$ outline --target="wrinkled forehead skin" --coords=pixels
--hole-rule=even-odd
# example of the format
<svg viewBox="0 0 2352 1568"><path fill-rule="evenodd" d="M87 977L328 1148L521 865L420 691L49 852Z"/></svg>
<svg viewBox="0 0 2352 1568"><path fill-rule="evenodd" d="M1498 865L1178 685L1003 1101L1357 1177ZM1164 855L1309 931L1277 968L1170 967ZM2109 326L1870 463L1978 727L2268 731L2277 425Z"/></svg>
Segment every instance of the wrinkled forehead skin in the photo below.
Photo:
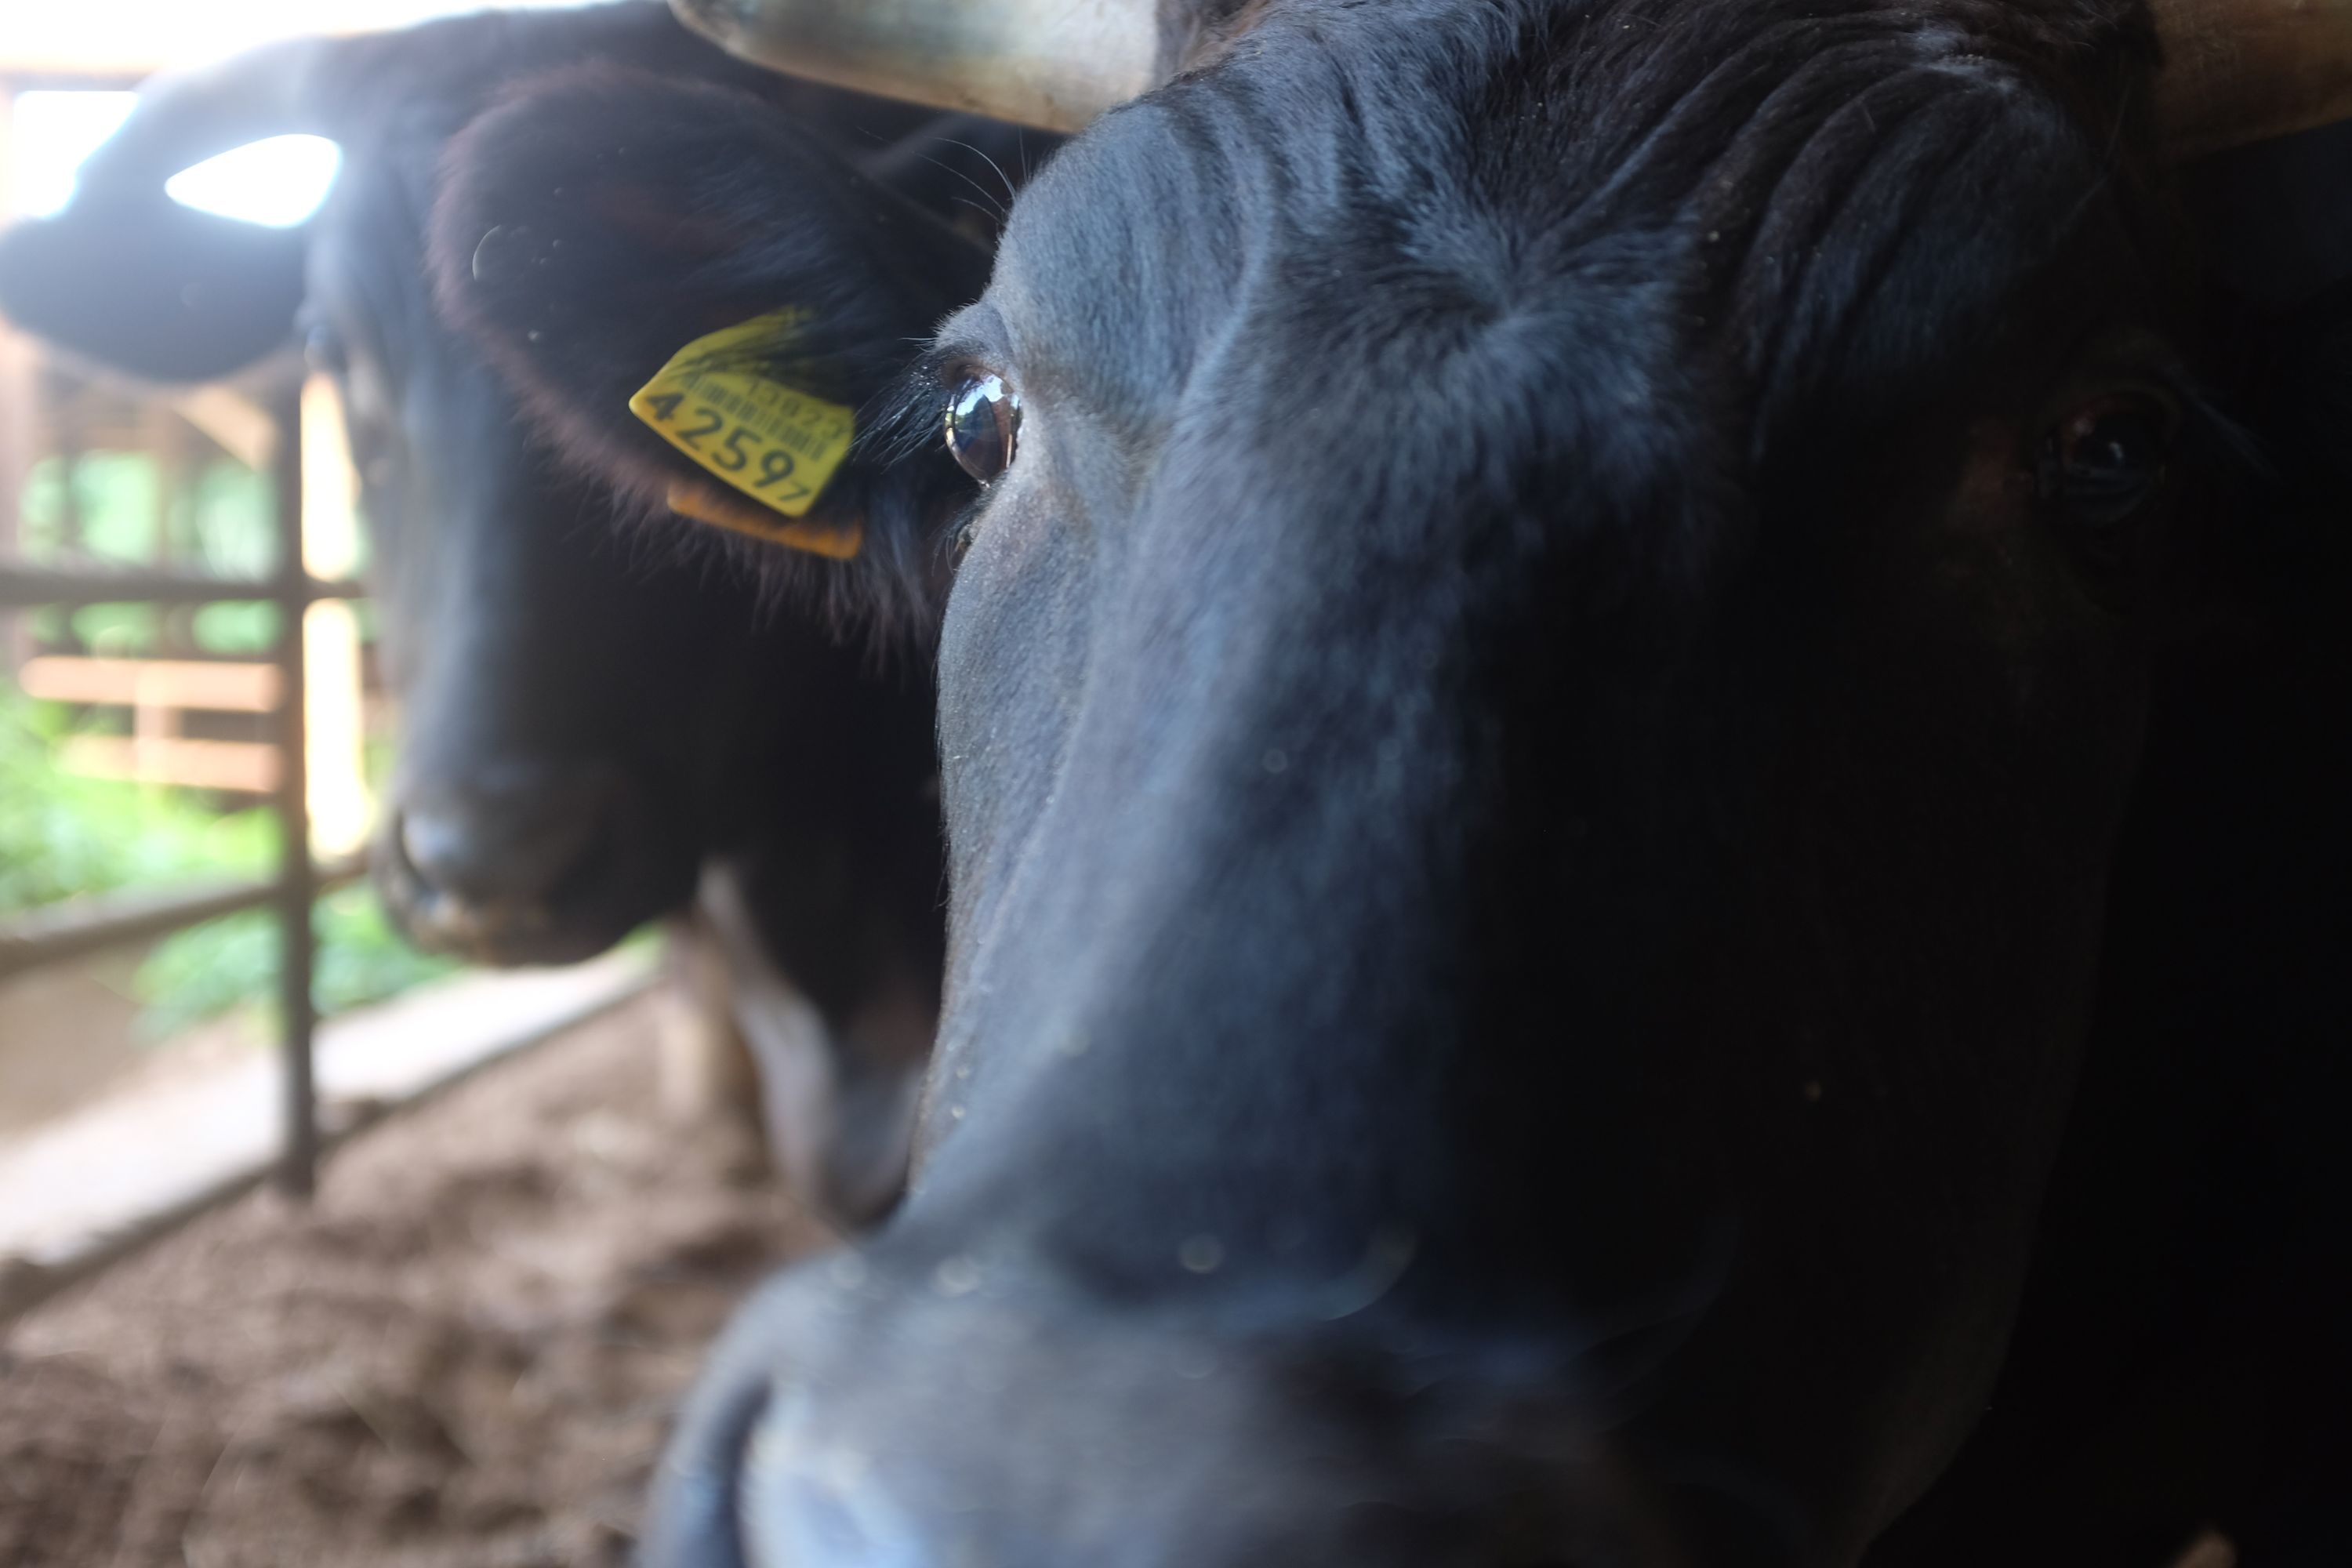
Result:
<svg viewBox="0 0 2352 1568"><path fill-rule="evenodd" d="M1077 137L1020 199L987 297L947 325L943 353L1004 375L1024 402L1019 455L977 510L940 642L941 732L953 864L951 989L915 1198L876 1253L867 1331L902 1347L961 1343L1001 1277L1113 1339L1171 1321L1253 1347L1227 1369L1352 1350L1403 1361L1497 1340L1549 1346L1509 1398L1570 1397L1624 1466L1621 1507L1654 1510L1692 1561L1848 1561L1951 1453L1996 1366L2087 1006L2104 880L2144 707L2144 617L2093 600L2032 515L2030 454L2080 357L2117 330L2161 329L2164 289L2137 226L2146 133L2130 117L2153 52L2135 10L2106 5L1298 3L1266 5L1211 63ZM1134 1427L1084 1411L1045 1364L1024 1378L1024 1442L962 1447L890 1424L906 1464L971 1476L1010 1518L1050 1513L1025 1470L1143 1489L1190 1445L1297 1459L1317 1445L1272 1396ZM815 1354L814 1431L925 1398L883 1358ZM1334 1309L1376 1259L1380 1289Z"/></svg>
<svg viewBox="0 0 2352 1568"><path fill-rule="evenodd" d="M1098 122L1019 202L988 297L941 337L1017 370L1029 413L1022 463L981 513L1007 551L1082 543L1093 578L1153 576L1234 624L1237 592L1279 593L1304 575L1332 603L1379 563L1450 556L1445 574L1412 584L1416 602L1452 612L1434 637L1486 617L1466 568L1526 566L1538 549L1575 553L1566 588L1622 616L1679 616L1768 545L1784 545L1885 434L2017 342L2021 295L2067 247L2110 238L2142 167L2131 92L2155 52L2136 5L1340 5L1306 1L1235 7L1237 37L1212 30L1200 72ZM975 711L997 711L1054 666L1083 616L1044 597L1008 605L1025 644L948 661ZM2048 312L2082 338L2149 308L2147 278L2109 273ZM1047 795L1051 767L996 748L974 773L971 818ZM967 838L966 900L1004 886L1011 845L985 831ZM1087 626L1132 646L1162 627ZM1401 644L1408 626L1367 616L1376 641ZM976 605L1000 573L983 557L966 601Z"/></svg>
<svg viewBox="0 0 2352 1568"><path fill-rule="evenodd" d="M993 725L1026 705L1051 710L1052 746L948 730L950 774L958 782L958 942L968 968L1001 932L993 903L1034 874L1038 805L1069 797L1068 754L1089 721L1131 739L1109 749L1121 770L1142 768L1150 738L1258 734L1265 703L1295 684L1321 692L1321 710L1294 716L1309 734L1347 710L1413 721L1391 668L1429 668L1499 702L1514 694L1442 666L1534 622L1561 669L1619 658L1648 680L1735 601L1741 579L1830 543L1826 514L1864 481L1906 416L1966 413L1985 381L2044 373L2080 340L2155 310L2146 271L2106 268L2029 316L2027 296L2068 248L2116 247L2140 137L2124 89L2154 54L2134 7L1304 5L1255 7L1256 24L1202 73L1107 118L1048 168L1018 205L988 297L941 334L974 361L1015 371L1027 407L1022 459L984 506L950 619L942 684L954 714ZM2013 653L2070 610L2016 583L1994 624ZM1104 688L1113 655L1180 652L1193 636L1226 645L1189 662L1162 659L1133 694ZM1350 625L1336 647L1282 617L1322 613ZM1170 900L1166 883L1140 875L1088 889ZM1921 465L1929 484L1956 477L1958 440ZM2070 336L2042 362L2036 336L2052 320ZM1084 572L1087 592L1037 585Z"/></svg>

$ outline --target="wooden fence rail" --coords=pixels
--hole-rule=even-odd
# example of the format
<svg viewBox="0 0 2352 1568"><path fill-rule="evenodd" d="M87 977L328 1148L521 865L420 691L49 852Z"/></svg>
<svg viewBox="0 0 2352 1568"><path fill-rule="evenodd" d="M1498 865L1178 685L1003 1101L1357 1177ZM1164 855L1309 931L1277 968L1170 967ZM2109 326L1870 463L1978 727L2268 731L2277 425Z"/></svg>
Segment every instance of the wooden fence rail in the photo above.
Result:
<svg viewBox="0 0 2352 1568"><path fill-rule="evenodd" d="M65 742L61 761L72 771L100 777L260 795L272 794L278 779L278 749L272 742L189 738L183 733L182 714L194 710L271 714L278 706L282 683L275 664L93 658L51 655L30 658L19 668L18 684L26 695L47 700L128 707L133 719L130 736L79 735Z"/></svg>

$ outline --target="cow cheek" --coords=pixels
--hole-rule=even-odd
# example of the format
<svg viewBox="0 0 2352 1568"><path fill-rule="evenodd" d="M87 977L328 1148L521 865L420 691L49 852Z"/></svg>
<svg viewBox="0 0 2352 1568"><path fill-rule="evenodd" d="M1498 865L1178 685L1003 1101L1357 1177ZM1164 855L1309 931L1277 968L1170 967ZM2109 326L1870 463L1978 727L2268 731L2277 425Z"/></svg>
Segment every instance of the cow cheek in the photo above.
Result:
<svg viewBox="0 0 2352 1568"><path fill-rule="evenodd" d="M956 930L969 933L984 914L965 902L975 889L1002 888L1059 770L1083 688L1091 620L1088 562L1069 540L1020 514L1022 508L992 506L957 575L943 620L939 661L942 798L950 831Z"/></svg>

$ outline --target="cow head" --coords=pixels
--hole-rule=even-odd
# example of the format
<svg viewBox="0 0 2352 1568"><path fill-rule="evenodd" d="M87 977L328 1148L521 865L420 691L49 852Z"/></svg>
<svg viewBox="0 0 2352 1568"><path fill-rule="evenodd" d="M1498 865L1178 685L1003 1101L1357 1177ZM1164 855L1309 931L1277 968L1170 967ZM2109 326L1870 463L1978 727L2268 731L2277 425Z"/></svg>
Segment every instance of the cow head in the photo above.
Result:
<svg viewBox="0 0 2352 1568"><path fill-rule="evenodd" d="M752 586L709 551L679 550L680 534L625 534L609 489L567 479L529 438L488 366L430 310L421 232L436 163L451 135L519 75L605 59L690 74L751 77L649 5L569 16L468 17L405 33L273 45L216 68L152 82L124 128L85 165L68 209L16 227L0 248L0 304L17 323L114 368L168 382L226 378L298 343L340 383L361 481L387 680L401 707L403 736L374 864L393 914L419 944L492 963L557 962L590 955L690 895L699 861L758 833L772 842L780 798L814 842L839 839L841 795L879 797L878 782L844 786L794 755L813 740L909 777L892 795L922 788L928 704L919 675L888 672L816 614L761 614ZM226 148L294 131L333 137L345 153L337 185L320 214L297 228L268 228L175 205L163 187L173 174ZM883 107L843 133L897 134L915 113ZM901 330L919 331L937 314L917 310ZM811 889L840 879L813 864Z"/></svg>
<svg viewBox="0 0 2352 1568"><path fill-rule="evenodd" d="M2147 91L2160 53L2145 15L2111 5L1270 2L1202 18L1183 72L1079 134L1018 201L989 286L908 369L896 405L970 472L939 657L952 875L950 989L913 1197L869 1250L790 1275L742 1314L667 1470L655 1560L682 1563L1847 1563L1947 1464L1998 1370L2092 1004L2106 886L2181 561L2232 521L2231 436L2213 413ZM747 126L735 135L739 224L789 221L789 171ZM570 373L492 308L477 317L541 402L562 405ZM529 136L518 121L471 146L461 182L497 184ZM735 309L792 298L743 251ZM931 509L903 506L868 529L934 530Z"/></svg>
<svg viewBox="0 0 2352 1568"><path fill-rule="evenodd" d="M816 562L795 596L768 595L710 539L631 526L664 502L570 479L533 438L478 350L441 322L430 305L423 229L436 166L454 133L520 77L620 69L747 83L802 153L803 231L820 222L839 237L808 251L835 294L866 298L863 324L894 342L922 333L984 277L986 247L926 210L957 214L973 193L959 156L986 171L986 136L929 113L795 85L728 60L650 4L582 11L467 16L402 33L271 46L213 69L151 83L126 125L84 168L69 207L0 238L0 304L16 322L115 369L168 382L227 377L300 344L340 384L362 480L381 649L403 731L374 865L383 899L413 941L483 963L538 963L585 957L688 899L698 884L730 955L734 1011L761 1058L773 1142L800 1194L835 1219L864 1223L895 1202L939 990L940 851L926 639L865 595L855 629L823 595L848 575ZM185 209L166 196L173 174L222 150L290 131L332 136L344 150L339 184L318 216L296 228L267 228ZM529 232L516 228L478 258L486 279L503 258L530 271ZM887 581L904 551L878 535L859 572ZM828 389L854 405L896 362ZM858 502L845 480L818 521L835 522ZM625 73L591 92L632 90Z"/></svg>

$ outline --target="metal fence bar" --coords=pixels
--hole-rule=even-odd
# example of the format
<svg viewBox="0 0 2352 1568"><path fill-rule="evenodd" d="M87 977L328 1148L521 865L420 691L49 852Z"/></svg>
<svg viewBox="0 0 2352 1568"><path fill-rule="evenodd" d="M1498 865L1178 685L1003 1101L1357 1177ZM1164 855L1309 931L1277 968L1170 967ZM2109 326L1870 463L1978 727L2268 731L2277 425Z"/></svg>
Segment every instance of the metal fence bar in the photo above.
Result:
<svg viewBox="0 0 2352 1568"><path fill-rule="evenodd" d="M17 565L0 565L0 611L49 605L77 607L98 604L131 603L178 605L285 599L289 584L279 579L241 580L173 572L87 569L47 569ZM326 598L359 598L365 594L359 583L318 581L297 574L301 603Z"/></svg>
<svg viewBox="0 0 2352 1568"><path fill-rule="evenodd" d="M0 1252L0 1325L101 1270L204 1214L246 1194L270 1177L271 1166L258 1164L200 1187L66 1256L35 1259ZM529 1019L514 1034L502 1036L489 1049L441 1071L418 1087L393 1100L354 1099L341 1103L320 1129L320 1149L328 1150L395 1115L406 1115L427 1105L490 1067L642 996L659 981L656 973L645 972L555 1014Z"/></svg>
<svg viewBox="0 0 2352 1568"><path fill-rule="evenodd" d="M304 556L303 459L299 386L272 405L278 434L272 467L278 561L275 600L278 607L279 737L281 754L276 801L283 844L277 900L281 929L279 986L283 1079L284 1142L278 1183L287 1194L306 1198L314 1191L320 1142L315 1087L314 1038L317 1021L312 993L315 940L312 921L316 894L310 848L306 741L307 667L304 613L312 598Z"/></svg>
<svg viewBox="0 0 2352 1568"><path fill-rule="evenodd" d="M210 920L269 904L278 895L280 884L274 880L216 880L177 888L78 898L0 921L0 981L107 949L154 939ZM343 885L365 874L365 857L356 855L320 865L313 873L316 885L322 889Z"/></svg>
<svg viewBox="0 0 2352 1568"><path fill-rule="evenodd" d="M0 923L0 977L115 943L162 935L201 921L266 903L275 905L280 928L279 984L284 1139L277 1182L288 1193L306 1197L313 1191L320 1143L313 1053L317 1019L311 993L316 946L311 917L320 888L357 873L357 865L315 868L310 858L307 790L305 610L319 599L363 597L362 584L321 581L310 575L304 557L300 393L298 385L272 399L269 409L277 441L271 462L277 568L268 580L238 580L173 572L0 565L0 611L113 603L184 604L266 600L278 607L279 623L273 661L280 678L275 736L280 757L274 803L281 826L281 859L270 883L218 885L161 894L85 900Z"/></svg>

